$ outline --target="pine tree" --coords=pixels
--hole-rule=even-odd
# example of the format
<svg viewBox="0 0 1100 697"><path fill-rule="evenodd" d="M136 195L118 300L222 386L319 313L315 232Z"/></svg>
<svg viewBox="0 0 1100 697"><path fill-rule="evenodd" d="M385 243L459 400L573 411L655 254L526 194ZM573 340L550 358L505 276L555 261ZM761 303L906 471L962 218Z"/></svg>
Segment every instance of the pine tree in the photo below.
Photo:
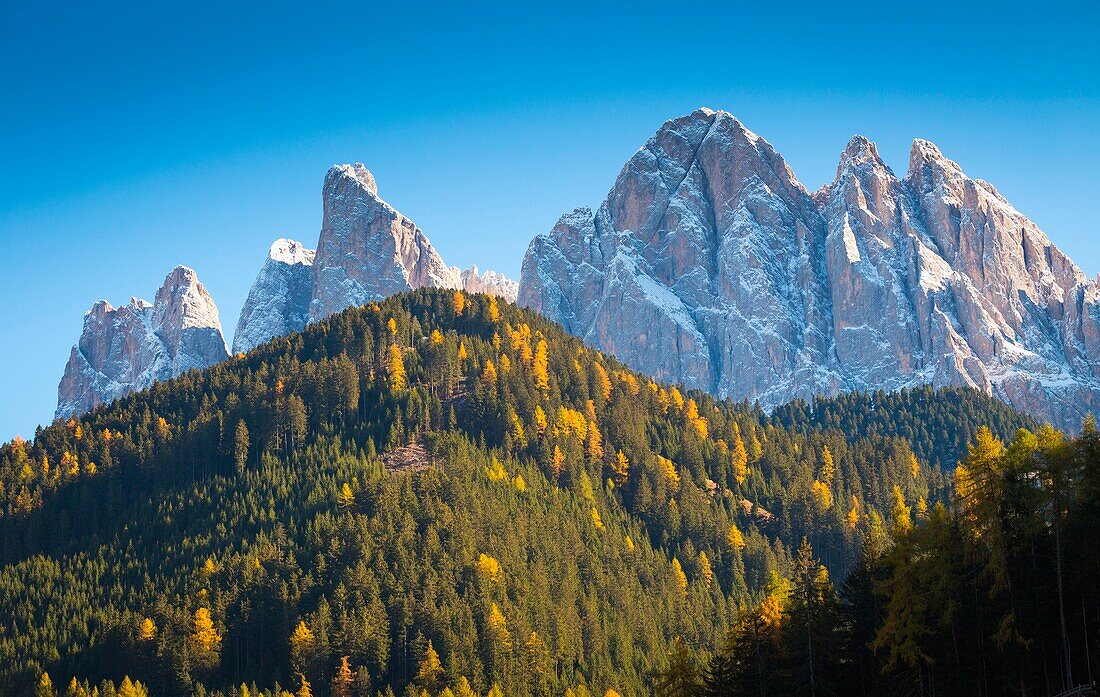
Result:
<svg viewBox="0 0 1100 697"><path fill-rule="evenodd" d="M839 669L839 614L836 595L825 568L814 557L809 542L804 539L797 555L784 632L789 659L791 687L799 693L813 696L835 694Z"/></svg>
<svg viewBox="0 0 1100 697"><path fill-rule="evenodd" d="M669 663L666 668L658 673L654 682L654 696L659 697L698 697L703 694L703 685L699 670L695 660L681 638L677 637L674 649L670 655Z"/></svg>
<svg viewBox="0 0 1100 697"><path fill-rule="evenodd" d="M247 464L250 445L249 436L249 431L245 421L242 418L237 424L234 435L234 461L237 473L239 474L243 473Z"/></svg>

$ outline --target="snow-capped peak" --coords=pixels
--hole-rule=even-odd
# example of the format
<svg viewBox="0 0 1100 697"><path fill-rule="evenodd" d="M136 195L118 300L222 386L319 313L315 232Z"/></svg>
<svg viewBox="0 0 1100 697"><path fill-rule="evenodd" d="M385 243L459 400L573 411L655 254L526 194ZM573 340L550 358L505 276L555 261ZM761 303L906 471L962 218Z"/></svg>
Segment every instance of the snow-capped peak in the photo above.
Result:
<svg viewBox="0 0 1100 697"><path fill-rule="evenodd" d="M312 265L315 255L315 250L306 249L302 243L286 238L281 238L274 241L269 250L268 259L286 264L297 264Z"/></svg>

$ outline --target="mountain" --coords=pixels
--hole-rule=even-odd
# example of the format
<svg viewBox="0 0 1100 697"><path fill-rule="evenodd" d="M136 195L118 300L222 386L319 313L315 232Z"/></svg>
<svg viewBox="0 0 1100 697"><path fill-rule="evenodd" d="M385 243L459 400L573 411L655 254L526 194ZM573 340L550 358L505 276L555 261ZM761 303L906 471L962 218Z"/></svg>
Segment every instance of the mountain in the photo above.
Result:
<svg viewBox="0 0 1100 697"><path fill-rule="evenodd" d="M315 321L345 309L421 287L462 289L473 293L484 292L514 302L518 292L518 283L494 271L479 272L476 266L463 270L447 265L419 227L379 197L374 175L361 164L332 166L326 176L322 192L323 220L317 251L305 250L299 242L277 240L251 289L240 316L234 338L234 352L245 352L269 339L303 329L309 321Z"/></svg>
<svg viewBox="0 0 1100 697"><path fill-rule="evenodd" d="M222 334L217 307L193 270L179 265L169 274L156 294L153 303L134 297L128 305L116 309L105 300L98 301L85 315L82 335L72 350L58 389L58 405L55 418L62 419L88 410L136 390L140 390L193 369L202 369L227 358L226 346Z"/></svg>
<svg viewBox="0 0 1100 697"><path fill-rule="evenodd" d="M466 271L447 265L420 228L379 197L375 177L361 164L332 166L326 177L323 190L324 214L314 267L314 286L310 314L311 320L318 320L349 307L384 298L399 292L423 287L464 289L474 292L490 292L513 301L518 288L513 282L491 271L482 276L475 267Z"/></svg>
<svg viewBox="0 0 1100 697"><path fill-rule="evenodd" d="M246 352L272 338L303 329L309 319L309 307L312 299L314 250L305 249L301 243L287 239L278 239L271 245L268 257L253 284L241 312L233 338L233 353Z"/></svg>
<svg viewBox="0 0 1100 697"><path fill-rule="evenodd" d="M598 212L581 208L563 216L550 232L534 238L524 258L518 301L563 324L568 330L649 375L771 408L795 399L859 390L894 390L922 385L975 387L1023 411L1074 430L1086 413L1100 411L1100 288L987 182L970 178L929 141L914 141L907 175L900 180L881 160L874 144L857 135L843 152L834 181L816 192L807 191L775 148L726 112L702 109L666 123L626 164Z"/></svg>
<svg viewBox="0 0 1100 697"><path fill-rule="evenodd" d="M753 408L653 381L590 348L542 316L488 296L468 293L460 304L450 289L421 289L332 315L278 341L163 383L0 447L0 662L0 683L16 694L47 670L59 685L77 678L141 679L157 695L194 694L200 681L210 694L256 680L260 688L299 687L300 672L324 695L345 655L364 695L390 688L403 695L411 681L438 695L420 676L430 641L451 688L464 676L482 696L496 682L508 694L561 694L583 682L592 694L651 695L650 679L681 636L691 646L716 646L739 605L758 598L795 572L792 552L807 538L836 579L852 564L864 534L897 507L944 499L946 475L913 453L938 451L981 417L979 400L965 422L952 420L957 397L932 391L909 403L836 402L823 428L796 417L791 428ZM875 433L846 433L832 426L836 424L876 422ZM993 422L1003 438L1024 420ZM922 414L945 415L928 428Z"/></svg>
<svg viewBox="0 0 1100 697"><path fill-rule="evenodd" d="M461 280L463 289L468 292L475 293L482 293L495 296L514 303L518 295L518 282L508 278L502 274L491 270L479 272L478 267L475 265L461 272Z"/></svg>
<svg viewBox="0 0 1100 697"><path fill-rule="evenodd" d="M479 272L476 266L463 270L446 265L421 229L379 197L374 177L362 164L332 166L323 186L324 218L317 251L307 249L297 241L279 238L273 244L240 312L233 340L233 353L245 352L270 339L302 330L307 324L347 308L420 287L462 289L515 301L519 284L494 271ZM116 309L101 300L86 315L82 336L72 352L59 388L56 418L69 417L193 368L204 368L227 357L216 306L192 270L179 266L168 278L153 304L135 298L128 306Z"/></svg>

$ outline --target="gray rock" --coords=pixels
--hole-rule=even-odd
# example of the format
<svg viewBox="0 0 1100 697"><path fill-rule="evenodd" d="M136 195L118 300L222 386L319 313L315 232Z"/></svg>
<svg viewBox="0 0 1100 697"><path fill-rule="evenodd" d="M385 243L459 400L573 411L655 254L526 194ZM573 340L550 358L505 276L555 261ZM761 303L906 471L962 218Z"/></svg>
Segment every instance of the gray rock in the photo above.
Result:
<svg viewBox="0 0 1100 697"><path fill-rule="evenodd" d="M124 307L114 308L105 300L98 301L85 316L82 334L78 343L73 348L58 390L58 406L54 418L66 418L193 369L203 369L228 357L216 306L193 270L179 265L168 275L152 303L136 298Z"/></svg>
<svg viewBox="0 0 1100 697"><path fill-rule="evenodd" d="M578 208L532 242L524 259L518 302L542 312L591 344L656 377L771 408L795 398L853 390L896 389L925 384L974 386L1061 427L1075 429L1086 412L1100 410L1100 289L988 183L969 178L931 143L918 140L913 145L908 176L899 180L880 159L873 143L857 135L843 152L834 182L810 194L775 150L729 114L703 109L666 123L625 166L598 212Z"/></svg>
<svg viewBox="0 0 1100 697"><path fill-rule="evenodd" d="M313 290L313 272L314 250L305 249L301 243L287 239L279 239L272 244L267 258L251 288L241 312L233 338L233 354L246 352L272 338L302 330L308 322Z"/></svg>
<svg viewBox="0 0 1100 697"><path fill-rule="evenodd" d="M323 191L323 223L313 268L314 285L309 317L313 322L350 307L381 299L399 292L422 287L462 288L461 275L458 269L447 266L420 229L379 197L373 175L361 164L333 166L327 174Z"/></svg>

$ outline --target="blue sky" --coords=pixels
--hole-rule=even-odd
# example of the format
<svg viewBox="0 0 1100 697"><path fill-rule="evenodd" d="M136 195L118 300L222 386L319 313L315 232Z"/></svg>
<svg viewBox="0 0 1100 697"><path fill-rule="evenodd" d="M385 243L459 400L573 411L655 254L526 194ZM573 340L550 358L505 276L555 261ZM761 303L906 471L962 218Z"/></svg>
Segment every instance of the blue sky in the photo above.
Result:
<svg viewBox="0 0 1100 697"><path fill-rule="evenodd" d="M528 241L576 205L598 205L623 163L663 121L703 105L729 110L780 149L807 187L831 180L839 153L854 132L869 136L895 171L903 172L912 138L929 138L969 173L991 181L1091 275L1100 272L1096 192L1100 144L1100 10L1097 3L768 3L493 3L373 3L211 2L176 3L0 0L0 321L0 440L32 430L52 417L57 383L88 306L101 297L121 305L133 294L151 298L166 273L179 262L194 267L217 301L228 338L250 284L273 238L287 235L314 246L321 219L320 186L328 165L362 160L376 175L381 195L420 225L451 264L475 263L516 275Z"/></svg>

